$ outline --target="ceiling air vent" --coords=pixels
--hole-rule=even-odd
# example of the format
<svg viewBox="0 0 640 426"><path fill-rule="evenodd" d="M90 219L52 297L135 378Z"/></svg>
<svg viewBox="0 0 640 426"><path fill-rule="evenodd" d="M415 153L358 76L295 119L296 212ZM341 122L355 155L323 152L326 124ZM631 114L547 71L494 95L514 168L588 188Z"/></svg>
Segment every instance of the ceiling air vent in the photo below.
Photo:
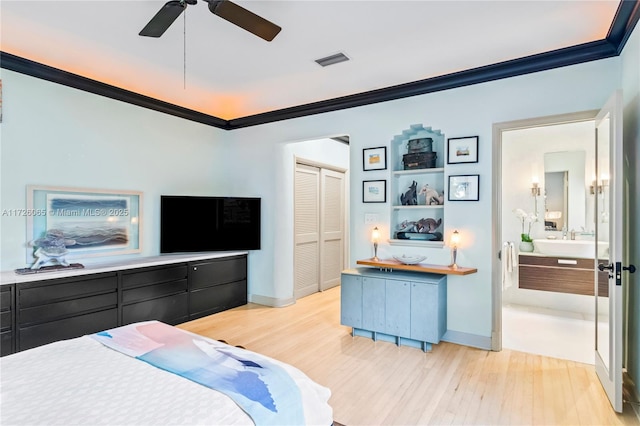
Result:
<svg viewBox="0 0 640 426"><path fill-rule="evenodd" d="M343 53L339 53L332 55L322 58L315 60L318 64L324 67L342 62L348 61L350 59Z"/></svg>

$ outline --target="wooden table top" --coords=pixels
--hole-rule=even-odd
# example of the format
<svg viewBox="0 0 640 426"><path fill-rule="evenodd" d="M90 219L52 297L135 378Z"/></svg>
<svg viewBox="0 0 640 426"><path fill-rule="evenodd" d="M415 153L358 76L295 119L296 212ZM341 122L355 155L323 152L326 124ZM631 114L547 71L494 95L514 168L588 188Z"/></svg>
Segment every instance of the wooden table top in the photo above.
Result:
<svg viewBox="0 0 640 426"><path fill-rule="evenodd" d="M472 274L477 272L477 268L463 267L460 266L454 267L442 265L424 264L421 263L413 265L404 264L394 259L379 259L369 258L371 259L358 260L357 264L362 265L371 266L383 269L392 269L419 272L452 275L465 275Z"/></svg>

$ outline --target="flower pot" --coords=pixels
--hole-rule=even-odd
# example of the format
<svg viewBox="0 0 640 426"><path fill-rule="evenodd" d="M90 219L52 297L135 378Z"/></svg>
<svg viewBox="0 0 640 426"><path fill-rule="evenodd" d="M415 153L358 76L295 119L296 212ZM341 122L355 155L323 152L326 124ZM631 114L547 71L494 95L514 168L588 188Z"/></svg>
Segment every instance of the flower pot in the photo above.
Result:
<svg viewBox="0 0 640 426"><path fill-rule="evenodd" d="M534 246L533 242L529 242L521 241L519 244L519 248L520 252L533 252L534 250Z"/></svg>

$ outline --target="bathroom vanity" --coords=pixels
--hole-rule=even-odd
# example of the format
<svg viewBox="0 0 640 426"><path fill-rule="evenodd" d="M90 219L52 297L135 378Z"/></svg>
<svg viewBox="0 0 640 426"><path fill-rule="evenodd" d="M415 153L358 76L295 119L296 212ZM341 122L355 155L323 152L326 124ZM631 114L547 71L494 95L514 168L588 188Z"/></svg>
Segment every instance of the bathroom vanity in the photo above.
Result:
<svg viewBox="0 0 640 426"><path fill-rule="evenodd" d="M524 289L558 292L585 295L594 295L594 283L596 267L594 259L565 256L558 256L535 253L519 253L519 288ZM608 296L608 271L602 272L598 271L598 291L600 296ZM599 263L608 263L608 260L599 260Z"/></svg>

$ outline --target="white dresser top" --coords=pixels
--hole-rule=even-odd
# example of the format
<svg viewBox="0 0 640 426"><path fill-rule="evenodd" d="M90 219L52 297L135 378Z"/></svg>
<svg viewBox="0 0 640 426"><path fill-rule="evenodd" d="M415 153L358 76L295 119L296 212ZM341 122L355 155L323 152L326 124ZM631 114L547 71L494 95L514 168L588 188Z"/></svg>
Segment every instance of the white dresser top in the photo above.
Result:
<svg viewBox="0 0 640 426"><path fill-rule="evenodd" d="M89 265L79 269L65 269L21 275L11 271L4 271L0 273L0 285L28 282L77 276L99 273L123 270L185 262L204 260L248 254L246 251L232 252L212 252L192 254L171 254L134 258L118 262Z"/></svg>

